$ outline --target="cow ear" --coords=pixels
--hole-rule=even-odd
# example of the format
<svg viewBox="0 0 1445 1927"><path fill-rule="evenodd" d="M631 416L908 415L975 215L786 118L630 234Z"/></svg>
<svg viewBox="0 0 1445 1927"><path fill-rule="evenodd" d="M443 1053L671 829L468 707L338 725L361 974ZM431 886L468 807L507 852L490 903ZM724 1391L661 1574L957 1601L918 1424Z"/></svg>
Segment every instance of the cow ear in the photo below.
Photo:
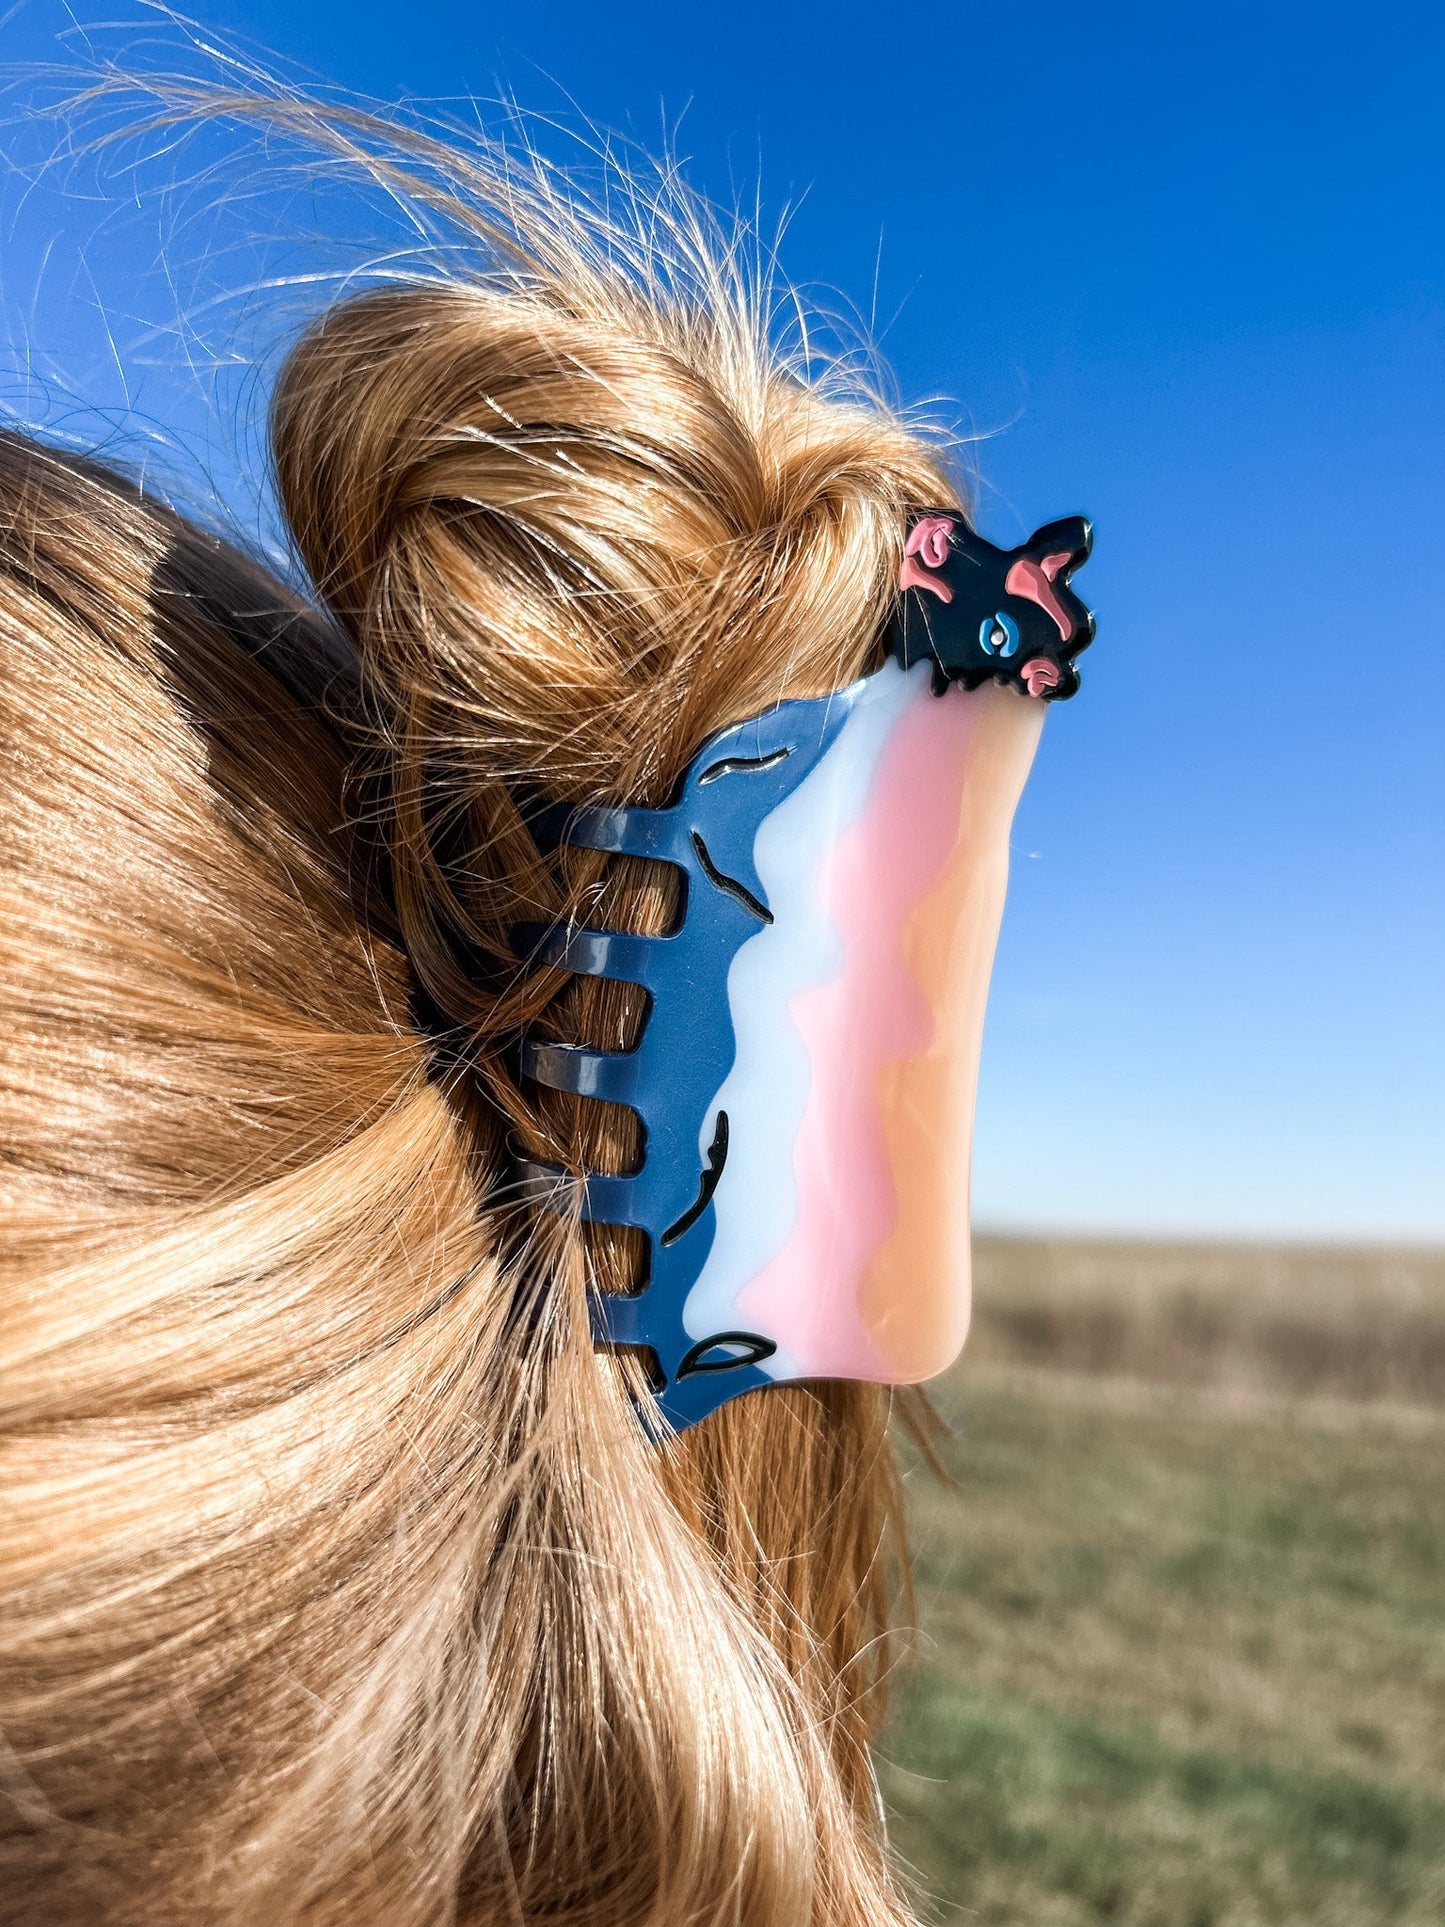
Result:
<svg viewBox="0 0 1445 1927"><path fill-rule="evenodd" d="M1064 553L1069 556L1068 571L1081 566L1088 557L1092 545L1093 531L1090 522L1083 516L1072 516L1041 526L1015 553L1038 560L1046 555Z"/></svg>

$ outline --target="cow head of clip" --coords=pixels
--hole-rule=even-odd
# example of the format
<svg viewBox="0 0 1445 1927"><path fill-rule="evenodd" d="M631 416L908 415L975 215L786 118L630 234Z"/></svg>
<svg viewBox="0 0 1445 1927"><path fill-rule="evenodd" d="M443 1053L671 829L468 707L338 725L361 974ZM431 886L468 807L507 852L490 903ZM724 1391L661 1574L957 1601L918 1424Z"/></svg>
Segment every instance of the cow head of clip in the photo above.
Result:
<svg viewBox="0 0 1445 1927"><path fill-rule="evenodd" d="M629 1295L595 1294L590 1309L596 1345L645 1355L658 1412L682 1429L744 1391L806 1378L911 1384L943 1370L964 1342L969 1304L967 1186L979 1028L1006 877L1009 827L1048 701L1071 696L1094 619L1068 586L1092 539L1082 517L1050 524L1015 551L993 549L956 515L932 510L913 519L881 666L839 691L778 704L717 734L699 748L668 806L601 805L548 811L537 832L557 844L668 864L680 877L676 927L655 937L566 923L518 928L513 949L531 965L641 985L648 1001L637 1044L620 1053L530 1035L521 1042L522 1074L536 1085L630 1108L642 1122L643 1158L632 1172L577 1174L518 1159L515 1179L532 1205L644 1232L645 1261Z"/></svg>
<svg viewBox="0 0 1445 1927"><path fill-rule="evenodd" d="M1088 558L1092 542L1091 524L1077 516L1046 524L1015 550L1001 550L984 540L956 513L929 511L911 522L899 577L900 595L889 644L904 666L931 657L940 676L970 689L989 679L1013 684L1032 696L1055 701L1073 695L1079 686L1074 660L1094 637L1094 618L1069 585L1071 576Z"/></svg>

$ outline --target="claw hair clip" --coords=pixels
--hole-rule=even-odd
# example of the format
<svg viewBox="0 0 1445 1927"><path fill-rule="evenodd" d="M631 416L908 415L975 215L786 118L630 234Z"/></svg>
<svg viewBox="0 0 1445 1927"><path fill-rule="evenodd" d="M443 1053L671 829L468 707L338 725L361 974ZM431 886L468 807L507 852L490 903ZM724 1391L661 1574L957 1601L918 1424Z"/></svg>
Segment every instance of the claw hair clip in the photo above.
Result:
<svg viewBox="0 0 1445 1927"><path fill-rule="evenodd" d="M645 1127L645 1158L634 1173L581 1180L581 1216L644 1231L649 1258L637 1292L593 1300L597 1343L646 1350L660 1412L679 1429L752 1388L813 1377L909 1384L937 1375L958 1356L970 1311L969 1174L974 1093L986 993L1006 886L1010 824L1041 730L1045 703L1076 691L1075 658L1093 637L1093 618L1068 585L1091 550L1090 524L1078 517L1046 525L1017 550L996 550L953 513L928 512L911 523L883 667L827 698L787 702L715 735L696 755L670 808L581 808L564 819L564 843L673 864L685 877L682 920L670 935L645 937L568 925L522 936L534 962L644 986L651 1002L637 1047L619 1054L531 1039L523 1044L522 1071L540 1085L632 1107ZM519 1176L534 1200L561 1209L575 1189L561 1168L529 1162Z"/></svg>

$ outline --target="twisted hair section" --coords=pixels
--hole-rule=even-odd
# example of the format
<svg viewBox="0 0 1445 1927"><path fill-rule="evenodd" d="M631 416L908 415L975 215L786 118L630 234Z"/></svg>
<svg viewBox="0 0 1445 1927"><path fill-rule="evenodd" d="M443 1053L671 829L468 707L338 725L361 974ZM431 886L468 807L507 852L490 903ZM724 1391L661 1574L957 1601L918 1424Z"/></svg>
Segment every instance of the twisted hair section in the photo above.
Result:
<svg viewBox="0 0 1445 1927"><path fill-rule="evenodd" d="M889 1865L867 1753L881 1710L902 1534L884 1394L869 1386L791 1387L737 1402L679 1441L650 1439L619 1363L593 1354L586 1297L634 1283L638 1254L626 1231L525 1214L507 1188L509 1149L583 1169L628 1169L642 1150L630 1111L525 1087L514 1074L520 1029L621 1049L646 1019L639 992L527 966L514 926L559 918L657 932L678 912L664 867L550 848L536 826L551 803L662 801L705 736L786 697L821 694L860 673L878 646L909 507L957 499L930 450L868 396L839 394L775 346L769 294L701 215L652 203L619 230L532 169L447 159L451 211L478 238L476 265L339 301L296 344L273 398L275 472L315 606L115 477L13 437L0 442L0 1298L0 1922L196 1923L769 1923L853 1927L912 1919ZM360 154L362 133L288 108L288 126ZM387 179L436 201L412 154Z"/></svg>

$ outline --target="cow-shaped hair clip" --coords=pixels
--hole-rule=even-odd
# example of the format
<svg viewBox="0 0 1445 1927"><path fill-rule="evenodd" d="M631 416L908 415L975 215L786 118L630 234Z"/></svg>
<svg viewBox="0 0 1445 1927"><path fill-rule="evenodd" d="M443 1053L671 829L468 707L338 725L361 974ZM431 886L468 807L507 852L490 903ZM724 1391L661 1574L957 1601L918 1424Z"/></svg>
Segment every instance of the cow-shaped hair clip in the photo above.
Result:
<svg viewBox="0 0 1445 1927"><path fill-rule="evenodd" d="M912 522L882 666L834 695L784 703L713 736L695 756L670 807L580 807L561 818L561 842L671 864L682 874L682 912L671 933L651 937L571 925L518 931L517 949L537 964L643 986L649 1003L637 1046L619 1053L531 1038L522 1045L523 1074L549 1088L631 1107L641 1119L646 1150L635 1172L573 1178L560 1167L523 1160L518 1180L535 1203L644 1232L647 1259L634 1293L593 1297L596 1342L644 1353L660 1414L679 1430L741 1393L781 1382L829 1377L905 1385L934 1376L954 1360L966 1336L970 1301L968 1193L974 1090L987 984L1005 891L1010 824L1050 700L1077 689L1074 658L1093 636L1093 618L1068 585L1089 552L1092 531L1082 517L1050 524L1012 552L984 543L957 514L938 511Z"/></svg>
<svg viewBox="0 0 1445 1927"><path fill-rule="evenodd" d="M1092 543L1092 526L1081 516L1046 524L1018 548L1002 552L972 531L961 516L937 511L917 517L907 534L892 647L905 665L932 657L941 675L970 689L988 680L1009 681L1035 696L1057 701L1075 694L1079 682L1073 660L1094 637L1094 618L1070 587L1070 576L1088 559Z"/></svg>

